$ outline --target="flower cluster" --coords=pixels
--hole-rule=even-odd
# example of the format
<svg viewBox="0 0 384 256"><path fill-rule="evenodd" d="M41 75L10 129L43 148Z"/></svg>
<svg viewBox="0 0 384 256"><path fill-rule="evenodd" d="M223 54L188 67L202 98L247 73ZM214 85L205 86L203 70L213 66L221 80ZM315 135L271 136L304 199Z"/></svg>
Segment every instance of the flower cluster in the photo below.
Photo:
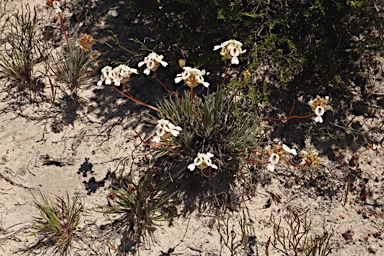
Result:
<svg viewBox="0 0 384 256"><path fill-rule="evenodd" d="M218 168L214 163L213 165L211 158L215 156L213 154L208 152L209 153L198 153L196 159L195 157L194 162L187 167L190 171L194 171L197 166L200 170L206 169L204 168L210 167L215 169L219 169Z"/></svg>
<svg viewBox="0 0 384 256"><path fill-rule="evenodd" d="M221 47L221 51L220 54L226 58L231 60L231 64L239 64L238 56L246 52L246 50L242 50L242 43L238 41L234 40L228 40L220 45L214 46L214 51L220 49Z"/></svg>
<svg viewBox="0 0 384 256"><path fill-rule="evenodd" d="M267 169L272 172L274 171L276 165L284 155L288 154L297 155L297 151L294 149L289 148L287 145L283 144L284 145L279 144L275 144L272 148L268 147L267 150L267 151L269 155L269 162L267 166Z"/></svg>
<svg viewBox="0 0 384 256"><path fill-rule="evenodd" d="M140 67L144 65L145 63L146 67L146 68L143 73L147 75L149 75L151 70L152 71L155 72L158 68L160 65L160 64L165 67L169 64L161 59L163 59L163 56L161 55L157 55L156 53L152 52L146 57L145 57L144 61L139 62L138 67Z"/></svg>
<svg viewBox="0 0 384 256"><path fill-rule="evenodd" d="M332 109L328 105L329 100L329 96L321 97L317 95L317 96L314 100L310 100L308 103L308 104L314 112L316 116L315 118L315 122L323 123L322 115L326 112L325 111Z"/></svg>
<svg viewBox="0 0 384 256"><path fill-rule="evenodd" d="M205 70L201 70L194 68L188 67L184 67L182 73L177 75L177 77L175 79L175 83L178 83L183 80L190 88L193 88L200 84L204 85L206 87L210 86L209 85L209 83L204 81L203 75L205 75Z"/></svg>
<svg viewBox="0 0 384 256"><path fill-rule="evenodd" d="M100 79L97 84L100 86L101 85L105 82L106 85L111 85L109 84L114 83L114 85L119 86L121 82L122 83L123 83L127 82L132 74L138 74L138 71L125 65L119 65L119 66L113 69L109 66L104 67L101 71L102 73Z"/></svg>
<svg viewBox="0 0 384 256"><path fill-rule="evenodd" d="M94 40L92 36L87 34L81 34L80 38L78 40L78 44L81 48L85 50L89 50L91 49L94 42Z"/></svg>
<svg viewBox="0 0 384 256"><path fill-rule="evenodd" d="M308 169L317 168L320 162L319 157L318 159L318 154L314 152L301 151L300 154L302 158L300 165L301 168Z"/></svg>
<svg viewBox="0 0 384 256"><path fill-rule="evenodd" d="M156 136L153 137L152 141L156 143L159 143L161 139L166 140L172 135L176 137L177 137L182 129L178 126L176 126L169 121L167 120L161 119L157 121L156 130Z"/></svg>

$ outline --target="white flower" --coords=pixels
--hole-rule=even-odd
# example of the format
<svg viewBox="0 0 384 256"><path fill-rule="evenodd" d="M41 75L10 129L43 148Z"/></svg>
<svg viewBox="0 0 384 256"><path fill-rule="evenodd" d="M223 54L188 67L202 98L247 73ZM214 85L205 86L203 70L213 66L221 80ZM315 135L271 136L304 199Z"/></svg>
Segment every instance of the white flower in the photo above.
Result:
<svg viewBox="0 0 384 256"><path fill-rule="evenodd" d="M114 71L110 66L105 66L101 71L102 73L100 79L97 84L97 85L101 86L105 81L105 84L109 85L110 84L113 82L116 76L115 72Z"/></svg>
<svg viewBox="0 0 384 256"><path fill-rule="evenodd" d="M283 146L282 146L284 151L291 154L296 156L297 155L297 151L294 149L289 148L287 145L283 144Z"/></svg>
<svg viewBox="0 0 384 256"><path fill-rule="evenodd" d="M208 152L209 153L198 153L196 159L195 157L194 162L187 167L190 171L194 171L197 166L200 170L202 170L208 167L215 168L213 169L218 169L218 167L214 164L213 164L211 159L209 159L215 156L213 154Z"/></svg>
<svg viewBox="0 0 384 256"><path fill-rule="evenodd" d="M205 75L205 70L201 70L194 68L188 67L184 67L182 73L177 75L174 81L176 82L174 83L178 83L183 80L190 88L193 88L200 84L201 84L206 87L210 86L209 85L209 83L204 81L203 75Z"/></svg>
<svg viewBox="0 0 384 256"><path fill-rule="evenodd" d="M156 136L152 139L153 142L158 143L159 143L161 139L165 140L170 137L170 135L177 137L182 129L178 126L176 126L169 121L167 120L161 119L157 121L156 129L157 128L156 132Z"/></svg>
<svg viewBox="0 0 384 256"><path fill-rule="evenodd" d="M118 85L119 87L120 83L124 83L127 82L132 74L138 74L138 72L136 69L128 67L129 66L123 65L119 65L119 66L113 69L114 74L115 72L114 83L117 87Z"/></svg>
<svg viewBox="0 0 384 256"><path fill-rule="evenodd" d="M308 104L315 113L316 117L315 118L315 122L317 122L322 123L323 121L322 115L324 114L326 110L330 110L331 109L329 105L328 104L329 100L329 96L325 96L324 98L317 95L317 96L314 100L310 100L308 103Z"/></svg>
<svg viewBox="0 0 384 256"><path fill-rule="evenodd" d="M60 8L60 2L58 1L53 1L52 4L52 6L57 14L60 13L62 13L62 10Z"/></svg>
<svg viewBox="0 0 384 256"><path fill-rule="evenodd" d="M239 64L238 56L241 54L245 53L247 51L241 49L242 45L242 43L238 41L234 40L228 40L220 45L214 46L214 51L220 49L221 47L221 51L220 54L226 58L229 59L231 59L231 64Z"/></svg>
<svg viewBox="0 0 384 256"><path fill-rule="evenodd" d="M279 162L280 158L280 156L278 154L274 153L272 153L269 158L269 162L271 162L267 165L267 169L272 172L274 171L275 165Z"/></svg>
<svg viewBox="0 0 384 256"><path fill-rule="evenodd" d="M151 70L152 71L155 72L159 66L160 64L165 67L169 64L168 63L164 61L162 61L163 57L162 55L157 55L157 54L153 52L148 55L148 56L144 58L144 61L139 62L138 67L140 67L146 64L146 68L143 73L147 75L149 75Z"/></svg>
<svg viewBox="0 0 384 256"><path fill-rule="evenodd" d="M323 123L322 115L323 115L325 111L324 109L325 108L321 106L317 106L315 110L316 117L315 118L315 122Z"/></svg>

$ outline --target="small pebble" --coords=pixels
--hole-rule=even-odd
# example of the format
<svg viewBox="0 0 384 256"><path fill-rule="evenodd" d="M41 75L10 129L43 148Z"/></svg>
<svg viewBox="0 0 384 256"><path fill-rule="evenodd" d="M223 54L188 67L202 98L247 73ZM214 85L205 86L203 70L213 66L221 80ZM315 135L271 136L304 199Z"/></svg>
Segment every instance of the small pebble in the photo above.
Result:
<svg viewBox="0 0 384 256"><path fill-rule="evenodd" d="M369 253L374 254L376 254L377 251L377 247L373 245L370 245L368 248Z"/></svg>

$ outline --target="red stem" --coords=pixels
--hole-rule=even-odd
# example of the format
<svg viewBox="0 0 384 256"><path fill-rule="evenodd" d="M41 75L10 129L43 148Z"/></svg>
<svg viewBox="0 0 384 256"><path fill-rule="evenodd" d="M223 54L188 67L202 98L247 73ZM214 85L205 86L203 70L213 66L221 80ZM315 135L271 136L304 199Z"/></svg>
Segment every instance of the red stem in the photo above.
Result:
<svg viewBox="0 0 384 256"><path fill-rule="evenodd" d="M183 104L184 104L182 100L176 95L177 94L169 90L163 82L159 79L156 71L154 71L155 77L157 81L157 82L161 84L165 90L173 96L177 98L179 101L180 102Z"/></svg>
<svg viewBox="0 0 384 256"><path fill-rule="evenodd" d="M62 16L60 12L58 14L60 20L61 26L62 29L66 40L68 42L69 39L66 31L64 27L64 24Z"/></svg>
<svg viewBox="0 0 384 256"><path fill-rule="evenodd" d="M313 113L309 114L305 116L290 116L283 118L268 118L270 117L261 118L262 121L286 121L290 119L295 118L301 119L310 117L315 115L316 114Z"/></svg>
<svg viewBox="0 0 384 256"><path fill-rule="evenodd" d="M181 147L182 146L173 148L171 147L175 145L169 145L167 140L166 143L162 143L152 144L148 143L145 141L143 139L140 134L136 131L134 131L141 141L143 143L147 146L152 147L166 146L167 147L173 151L177 151L179 148L183 148Z"/></svg>
<svg viewBox="0 0 384 256"><path fill-rule="evenodd" d="M231 61L230 59L226 68L224 77L220 87L223 88L224 84L225 81L228 75L229 68L231 65Z"/></svg>
<svg viewBox="0 0 384 256"><path fill-rule="evenodd" d="M129 95L121 91L113 84L112 83L112 88L116 90L118 93L131 100L140 105L146 106L147 107L159 113L160 113L160 110L157 108L149 105L135 98L131 95L129 93Z"/></svg>

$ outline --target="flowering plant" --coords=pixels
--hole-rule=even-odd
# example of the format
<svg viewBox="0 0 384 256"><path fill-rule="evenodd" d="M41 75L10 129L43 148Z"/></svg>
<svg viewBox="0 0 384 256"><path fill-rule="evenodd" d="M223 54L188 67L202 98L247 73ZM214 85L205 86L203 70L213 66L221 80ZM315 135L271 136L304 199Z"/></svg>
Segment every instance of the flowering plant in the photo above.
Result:
<svg viewBox="0 0 384 256"><path fill-rule="evenodd" d="M175 83L178 83L183 80L190 88L193 88L200 84L201 84L206 87L210 86L209 85L209 83L204 81L203 75L205 75L205 70L201 70L194 68L188 67L184 67L182 73L177 75L177 77L175 79Z"/></svg>
<svg viewBox="0 0 384 256"><path fill-rule="evenodd" d="M225 42L222 43L222 44L215 46L214 47L214 51L220 49L222 49L221 50L220 54L224 57L231 60L231 64L239 64L239 61L238 56L246 52L246 50L242 50L242 43L238 41L234 40L229 40Z"/></svg>
<svg viewBox="0 0 384 256"><path fill-rule="evenodd" d="M140 67L144 65L145 63L146 67L146 68L143 73L147 75L151 74L150 73L150 71L156 72L156 71L160 65L160 64L164 67L165 67L169 64L161 59L163 59L163 55L159 55L153 52L152 52L142 61L138 63L138 67Z"/></svg>

